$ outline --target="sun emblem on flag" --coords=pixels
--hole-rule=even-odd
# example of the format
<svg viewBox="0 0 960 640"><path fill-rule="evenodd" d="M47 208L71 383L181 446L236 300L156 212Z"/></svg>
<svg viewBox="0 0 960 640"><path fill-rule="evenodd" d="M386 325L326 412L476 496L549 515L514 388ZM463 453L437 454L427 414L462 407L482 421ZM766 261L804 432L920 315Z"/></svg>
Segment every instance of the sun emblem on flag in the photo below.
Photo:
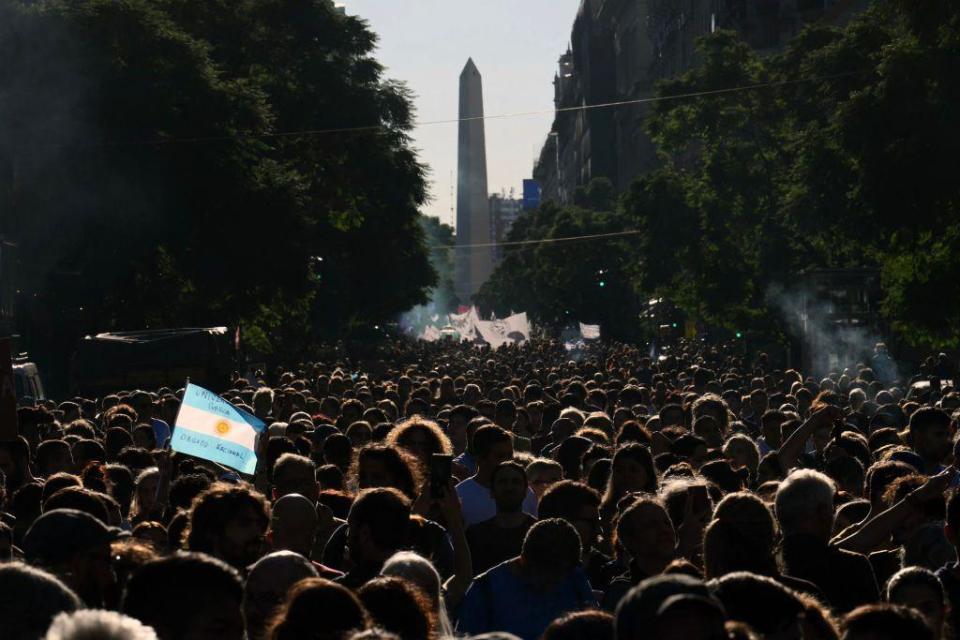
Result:
<svg viewBox="0 0 960 640"><path fill-rule="evenodd" d="M218 434L223 435L227 434L230 430L230 425L226 420L221 420L216 424L215 429Z"/></svg>

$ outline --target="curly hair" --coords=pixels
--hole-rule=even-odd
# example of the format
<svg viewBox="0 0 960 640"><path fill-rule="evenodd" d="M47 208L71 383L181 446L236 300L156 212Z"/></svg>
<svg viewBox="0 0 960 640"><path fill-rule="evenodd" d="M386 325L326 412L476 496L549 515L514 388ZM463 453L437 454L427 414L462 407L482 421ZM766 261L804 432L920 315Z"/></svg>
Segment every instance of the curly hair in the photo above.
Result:
<svg viewBox="0 0 960 640"><path fill-rule="evenodd" d="M450 441L436 422L418 416L414 416L399 423L390 433L387 438L387 443L392 446L400 447L412 453L411 438L414 433L419 432L424 434L429 442L428 446L429 454L437 453L451 455L453 449Z"/></svg>
<svg viewBox="0 0 960 640"><path fill-rule="evenodd" d="M230 484L217 482L213 484L194 499L189 510L188 521L183 537L187 549L212 554L214 541L220 537L231 518L246 507L250 507L262 521L265 529L270 520L270 508L266 498L246 483Z"/></svg>

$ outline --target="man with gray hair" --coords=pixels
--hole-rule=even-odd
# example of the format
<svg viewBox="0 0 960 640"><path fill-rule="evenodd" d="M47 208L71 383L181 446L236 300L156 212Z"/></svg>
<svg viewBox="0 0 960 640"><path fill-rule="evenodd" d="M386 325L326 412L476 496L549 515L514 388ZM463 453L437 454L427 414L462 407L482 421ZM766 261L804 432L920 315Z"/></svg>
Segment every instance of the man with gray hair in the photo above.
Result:
<svg viewBox="0 0 960 640"><path fill-rule="evenodd" d="M43 640L88 640L92 638L99 640L157 640L157 636L153 629L135 619L113 611L103 610L81 610L70 613L61 613L55 618Z"/></svg>
<svg viewBox="0 0 960 640"><path fill-rule="evenodd" d="M817 471L804 469L793 472L779 486L775 500L775 510L783 535L782 556L785 574L811 582L817 585L837 612L847 612L861 605L876 602L879 598L879 592L872 568L866 557L830 544L834 521L834 500L836 488L831 478Z"/></svg>

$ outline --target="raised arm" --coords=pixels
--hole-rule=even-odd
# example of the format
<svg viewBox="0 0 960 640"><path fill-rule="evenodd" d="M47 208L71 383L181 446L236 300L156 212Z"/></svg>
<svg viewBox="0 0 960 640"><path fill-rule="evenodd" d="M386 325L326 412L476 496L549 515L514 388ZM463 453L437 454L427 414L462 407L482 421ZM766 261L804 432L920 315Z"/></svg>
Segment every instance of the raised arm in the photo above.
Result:
<svg viewBox="0 0 960 640"><path fill-rule="evenodd" d="M842 415L839 408L828 405L818 410L812 415L784 441L778 452L778 457L781 467L785 473L795 466L807 442L817 428L830 425Z"/></svg>
<svg viewBox="0 0 960 640"><path fill-rule="evenodd" d="M868 520L851 534L835 538L831 544L838 547L866 555L876 550L888 541L894 529L926 502L944 494L956 473L956 469L950 468L928 479L926 483L889 508Z"/></svg>

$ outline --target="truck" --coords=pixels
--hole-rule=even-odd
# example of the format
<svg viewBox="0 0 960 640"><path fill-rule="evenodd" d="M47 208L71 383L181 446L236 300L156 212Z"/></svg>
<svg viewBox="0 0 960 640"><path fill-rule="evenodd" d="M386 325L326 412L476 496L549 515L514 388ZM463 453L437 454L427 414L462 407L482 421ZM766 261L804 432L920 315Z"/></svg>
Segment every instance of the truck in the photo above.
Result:
<svg viewBox="0 0 960 640"><path fill-rule="evenodd" d="M215 391L226 390L237 364L235 343L225 326L202 328L184 328L100 333L84 337L79 343L71 363L70 388L73 395L98 396L122 390L155 390L165 386L174 389L183 387L187 380Z"/></svg>

